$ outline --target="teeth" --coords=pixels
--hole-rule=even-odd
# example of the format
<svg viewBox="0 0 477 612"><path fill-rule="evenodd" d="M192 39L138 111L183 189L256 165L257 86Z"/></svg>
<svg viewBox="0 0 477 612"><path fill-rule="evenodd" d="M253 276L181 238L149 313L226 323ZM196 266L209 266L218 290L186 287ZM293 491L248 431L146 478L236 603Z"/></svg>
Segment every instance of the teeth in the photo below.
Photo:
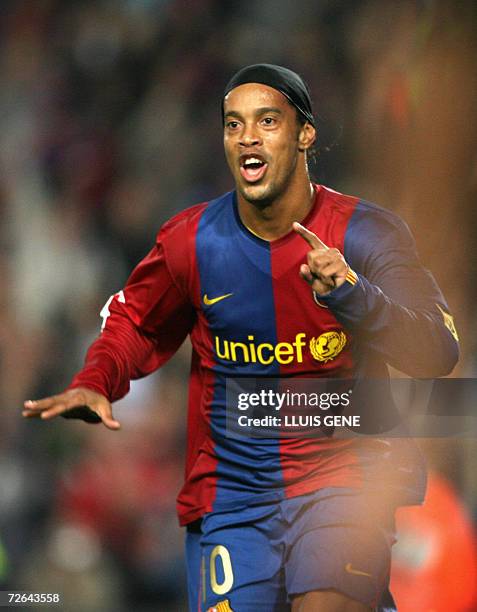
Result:
<svg viewBox="0 0 477 612"><path fill-rule="evenodd" d="M262 161L256 158L248 158L244 163L245 166L252 164L261 164L262 162Z"/></svg>

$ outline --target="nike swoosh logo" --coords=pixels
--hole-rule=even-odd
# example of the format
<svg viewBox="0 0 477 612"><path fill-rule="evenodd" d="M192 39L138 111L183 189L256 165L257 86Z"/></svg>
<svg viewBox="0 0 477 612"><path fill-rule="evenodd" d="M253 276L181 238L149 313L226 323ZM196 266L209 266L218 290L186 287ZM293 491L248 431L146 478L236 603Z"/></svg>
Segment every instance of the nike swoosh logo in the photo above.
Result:
<svg viewBox="0 0 477 612"><path fill-rule="evenodd" d="M233 293L229 293L224 295L213 298L208 298L207 294L204 295L203 300L205 305L210 306L216 303L233 295Z"/></svg>
<svg viewBox="0 0 477 612"><path fill-rule="evenodd" d="M353 568L351 563L347 563L345 567L345 571L351 574L360 576L364 576L372 578L372 574L358 570Z"/></svg>

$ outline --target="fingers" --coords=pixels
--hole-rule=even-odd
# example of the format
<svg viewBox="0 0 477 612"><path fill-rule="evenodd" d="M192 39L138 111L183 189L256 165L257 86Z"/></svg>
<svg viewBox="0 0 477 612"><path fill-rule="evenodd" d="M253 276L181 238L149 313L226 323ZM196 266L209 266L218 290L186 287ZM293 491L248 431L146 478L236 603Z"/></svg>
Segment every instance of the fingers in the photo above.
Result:
<svg viewBox="0 0 477 612"><path fill-rule="evenodd" d="M325 283L321 278L316 276L312 274L310 269L307 264L302 264L300 268L300 274L303 279L311 286L312 290L321 295L325 295L334 289L335 287L334 281L331 280Z"/></svg>
<svg viewBox="0 0 477 612"><path fill-rule="evenodd" d="M101 418L103 423L108 429L115 430L120 430L121 426L120 422L114 419L112 413L112 409L111 404L107 402L108 406L104 406L98 413Z"/></svg>
<svg viewBox="0 0 477 612"><path fill-rule="evenodd" d="M37 402L33 401L28 401L30 402L25 402L25 408L27 409L22 412L23 416L27 417L38 417L43 419L47 419L52 418L68 410L65 404L59 401L52 404L48 406L40 407L36 406Z"/></svg>
<svg viewBox="0 0 477 612"><path fill-rule="evenodd" d="M332 261L323 265L320 269L319 273L321 278L326 279L332 279L334 285L337 278L346 277L347 269L347 265L343 266L342 262L339 260L337 261Z"/></svg>
<svg viewBox="0 0 477 612"><path fill-rule="evenodd" d="M307 252L307 262L310 268L314 274L320 273L324 268L331 263L335 262L341 258L341 254L336 249L318 250L315 249Z"/></svg>
<svg viewBox="0 0 477 612"><path fill-rule="evenodd" d="M29 400L24 403L24 407L23 416L30 417L38 416L44 419L55 417L71 408L88 405L88 399L82 390L71 390L60 394L38 400ZM94 394L99 396L99 394Z"/></svg>
<svg viewBox="0 0 477 612"><path fill-rule="evenodd" d="M346 280L346 275L349 269L348 264L339 250L335 248L329 248L312 232L300 224L296 222L293 225L293 229L304 238L311 248L307 253L307 263L300 266L300 274L305 281L310 285L315 292L323 295L342 285Z"/></svg>
<svg viewBox="0 0 477 612"><path fill-rule="evenodd" d="M300 273L301 277L305 280L311 285L317 281L319 281L324 287L325 285L328 289L336 287L332 278L328 278L315 275L307 264L302 264L300 267ZM318 291L317 289L314 290Z"/></svg>
<svg viewBox="0 0 477 612"><path fill-rule="evenodd" d="M300 267L300 274L304 280L305 280L310 284L313 282L314 278L308 265L303 263Z"/></svg>
<svg viewBox="0 0 477 612"><path fill-rule="evenodd" d="M55 405L57 401L58 396L51 396L53 397L49 397L39 400L28 400L24 402L25 408L30 408L33 410L41 410L49 408Z"/></svg>
<svg viewBox="0 0 477 612"><path fill-rule="evenodd" d="M24 402L24 409L22 413L25 418L34 417L49 418L50 415L55 416L66 410L66 404L62 401L61 396L51 396L53 397L44 398L40 400L28 400Z"/></svg>
<svg viewBox="0 0 477 612"><path fill-rule="evenodd" d="M307 253L307 263L313 275L324 278L337 275L345 277L348 270L348 266L342 254L336 249L329 249L325 251L315 249Z"/></svg>
<svg viewBox="0 0 477 612"><path fill-rule="evenodd" d="M328 248L318 237L318 236L299 223L295 221L292 226L294 231L302 237L309 244L312 249L328 250Z"/></svg>
<svg viewBox="0 0 477 612"><path fill-rule="evenodd" d="M104 396L88 389L82 389L78 388L67 391L61 394L38 400L29 400L24 403L24 408L22 415L27 418L40 418L46 420L54 418L68 411L76 408L80 408L85 406L98 415L106 427L112 430L118 430L121 426L119 422L113 418L111 404Z"/></svg>

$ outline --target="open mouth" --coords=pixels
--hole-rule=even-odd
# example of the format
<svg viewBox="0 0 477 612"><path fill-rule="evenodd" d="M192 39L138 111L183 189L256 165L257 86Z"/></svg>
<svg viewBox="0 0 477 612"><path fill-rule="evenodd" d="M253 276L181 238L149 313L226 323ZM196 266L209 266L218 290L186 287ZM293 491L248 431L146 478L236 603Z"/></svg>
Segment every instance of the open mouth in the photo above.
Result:
<svg viewBox="0 0 477 612"><path fill-rule="evenodd" d="M240 159L240 170L241 174L246 181L250 183L256 182L262 179L268 167L268 164L258 156L254 155L243 155Z"/></svg>

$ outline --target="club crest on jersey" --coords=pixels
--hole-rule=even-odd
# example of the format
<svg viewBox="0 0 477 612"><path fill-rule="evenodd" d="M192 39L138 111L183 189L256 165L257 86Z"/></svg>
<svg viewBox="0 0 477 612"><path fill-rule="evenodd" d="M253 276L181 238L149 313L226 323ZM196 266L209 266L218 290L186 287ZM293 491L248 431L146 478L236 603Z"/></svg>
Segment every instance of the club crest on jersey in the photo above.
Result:
<svg viewBox="0 0 477 612"><path fill-rule="evenodd" d="M208 608L206 612L234 612L230 606L230 603L228 599L218 603L213 606Z"/></svg>
<svg viewBox="0 0 477 612"><path fill-rule="evenodd" d="M330 332L325 332L316 338L312 338L309 343L310 352L315 360L325 363L334 359L341 353L346 343L346 336L344 332L340 331L328 331Z"/></svg>

